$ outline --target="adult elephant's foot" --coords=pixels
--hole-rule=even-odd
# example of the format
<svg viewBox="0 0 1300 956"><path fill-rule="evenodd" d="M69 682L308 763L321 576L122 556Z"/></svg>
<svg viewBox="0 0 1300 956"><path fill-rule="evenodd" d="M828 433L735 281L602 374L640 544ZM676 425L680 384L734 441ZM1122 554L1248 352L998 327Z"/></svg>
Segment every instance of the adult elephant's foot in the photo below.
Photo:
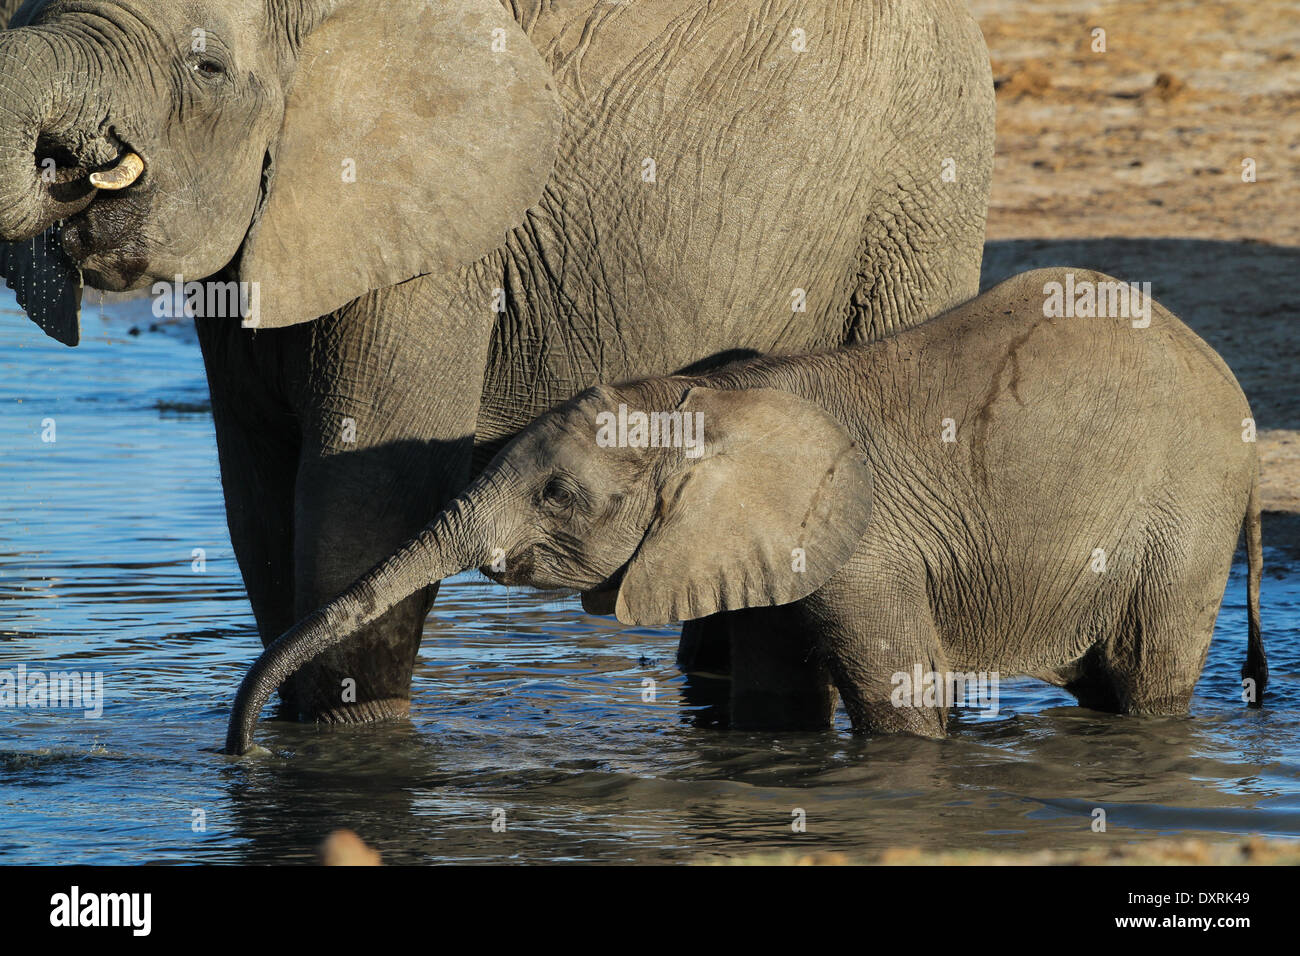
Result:
<svg viewBox="0 0 1300 956"><path fill-rule="evenodd" d="M319 723L336 724L352 724L373 723L403 719L410 714L410 698L386 698L377 700L364 701L349 705L313 712L310 718Z"/></svg>
<svg viewBox="0 0 1300 956"><path fill-rule="evenodd" d="M316 670L304 676L305 680L297 681L292 689L282 688L281 705L278 716L290 720L338 725L374 723L404 719L410 711L409 676L399 693L394 685L383 689L388 682L379 682L378 686L372 681L343 676L342 672L329 668ZM355 691L350 685L356 679Z"/></svg>
<svg viewBox="0 0 1300 956"><path fill-rule="evenodd" d="M681 692L682 703L688 709L690 722L696 727L725 729L731 725L731 679L719 679L687 673Z"/></svg>
<svg viewBox="0 0 1300 956"><path fill-rule="evenodd" d="M727 727L730 721L731 671L730 633L725 612L683 623L677 658L677 665L686 678L682 691L683 704L689 709L692 723L701 727Z"/></svg>
<svg viewBox="0 0 1300 956"><path fill-rule="evenodd" d="M731 665L730 632L727 621L727 612L722 612L707 617L683 622L677 657L677 666L687 675L724 680L730 675Z"/></svg>
<svg viewBox="0 0 1300 956"><path fill-rule="evenodd" d="M304 667L282 688L283 717L302 721L333 724L357 724L399 720L409 715L411 680L425 617L432 604L436 588L428 588L425 594L414 595L352 641L321 656Z"/></svg>
<svg viewBox="0 0 1300 956"><path fill-rule="evenodd" d="M328 724L360 724L398 720L407 717L410 711L409 676L399 692L395 685L400 682L374 681L363 676L357 679L331 667L314 669L295 682L292 688L282 688L282 705L278 714L285 719Z"/></svg>

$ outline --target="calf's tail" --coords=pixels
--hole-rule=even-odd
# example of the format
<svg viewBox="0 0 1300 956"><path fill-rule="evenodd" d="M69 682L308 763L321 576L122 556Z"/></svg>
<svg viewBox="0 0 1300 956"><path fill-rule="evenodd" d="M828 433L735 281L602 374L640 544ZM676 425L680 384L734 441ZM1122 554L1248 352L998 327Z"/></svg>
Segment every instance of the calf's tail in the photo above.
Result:
<svg viewBox="0 0 1300 956"><path fill-rule="evenodd" d="M1259 468L1257 463L1255 470L1243 524L1248 565L1248 609L1249 631L1247 656L1242 671L1243 684L1250 707L1261 707L1268 676L1267 660L1262 637L1260 617L1260 586L1263 562L1262 551L1260 495L1259 486Z"/></svg>

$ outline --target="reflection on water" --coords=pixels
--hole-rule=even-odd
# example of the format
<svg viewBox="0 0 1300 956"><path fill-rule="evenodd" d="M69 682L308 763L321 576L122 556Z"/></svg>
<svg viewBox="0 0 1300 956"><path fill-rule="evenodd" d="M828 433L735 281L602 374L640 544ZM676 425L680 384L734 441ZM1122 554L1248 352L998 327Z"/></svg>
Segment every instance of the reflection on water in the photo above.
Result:
<svg viewBox="0 0 1300 956"><path fill-rule="evenodd" d="M1250 712L1238 703L1237 674L1245 651L1244 568L1235 568L1191 719L1123 719L1080 710L1060 691L1028 680L1004 685L999 716L958 718L948 740L860 739L847 734L753 734L697 729L686 719L671 630L630 628L584 614L574 600L557 601L463 577L447 585L427 626L409 723L340 729L267 722L257 738L271 753L238 763L218 754L234 689L258 646L225 526L199 352L188 329L127 335L150 321L144 303L87 309L83 346L73 352L47 339L15 312L8 292L0 309L0 669L93 670L104 673L105 715L89 721L76 710L0 710L0 861L9 862L305 861L322 835L338 825L356 829L391 861L666 861L770 849L869 850L888 846L1058 848L1181 833L1300 835L1300 574L1273 552L1262 595L1273 676L1267 709ZM1094 807L1107 808L1108 833L1090 832ZM807 833L790 830L796 808L807 812ZM655 701L642 701L644 679L656 681ZM492 831L494 811L504 811L505 832ZM56 441L41 441L51 418Z"/></svg>

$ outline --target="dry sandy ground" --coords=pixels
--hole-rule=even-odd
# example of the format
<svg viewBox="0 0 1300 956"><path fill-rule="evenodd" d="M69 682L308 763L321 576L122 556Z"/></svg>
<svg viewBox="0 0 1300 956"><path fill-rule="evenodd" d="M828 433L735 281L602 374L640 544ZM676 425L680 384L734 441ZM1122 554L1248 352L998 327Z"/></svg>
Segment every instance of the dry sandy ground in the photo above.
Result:
<svg viewBox="0 0 1300 956"><path fill-rule="evenodd" d="M985 266L986 285L1031 266L1072 265L1099 269L1129 281L1151 281L1153 295L1192 326L1225 357L1244 387L1258 423L1268 544L1300 550L1300 392L1297 381L1300 337L1300 8L1296 0L1240 0L1202 3L1174 0L1088 4L1058 0L969 0L989 45L998 99L997 147ZM1105 30L1105 52L1093 52L1094 28ZM1254 160L1255 182L1243 182L1243 160Z"/></svg>
<svg viewBox="0 0 1300 956"><path fill-rule="evenodd" d="M872 865L968 865L983 866L1012 865L1158 865L1162 866L1193 865L1300 865L1300 847L1293 841L1253 837L1216 842L1199 839L1157 840L1108 846L1085 850L992 851L986 850L944 852L927 852L917 848L896 848L858 857L836 852L762 854L701 862L723 865L799 866Z"/></svg>

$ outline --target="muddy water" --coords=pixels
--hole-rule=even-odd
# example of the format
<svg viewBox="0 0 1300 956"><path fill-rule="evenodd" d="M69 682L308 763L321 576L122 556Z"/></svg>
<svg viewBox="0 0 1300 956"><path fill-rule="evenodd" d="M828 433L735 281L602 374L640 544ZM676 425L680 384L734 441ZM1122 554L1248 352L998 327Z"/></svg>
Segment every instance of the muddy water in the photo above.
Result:
<svg viewBox="0 0 1300 956"><path fill-rule="evenodd" d="M674 631L630 628L584 614L575 600L555 601L467 577L450 582L426 628L409 723L339 730L271 722L257 737L269 754L234 762L218 753L234 688L259 647L226 532L200 356L188 329L151 332L145 303L86 308L84 345L72 352L41 335L0 297L0 670L78 670L103 674L104 705L99 719L71 709L0 708L0 863L264 862L306 860L322 834L337 826L354 827L393 861L677 861L770 850L872 850L889 846L1029 848L1086 847L1177 834L1300 836L1300 571L1272 550L1262 598L1274 679L1267 709L1250 712L1238 703L1237 673L1245 650L1244 567L1236 565L1191 719L1131 719L1084 712L1057 690L1031 681L1004 682L998 715L960 717L946 741L853 738L845 723L825 734L745 734L695 728L673 663ZM1091 832L1096 807L1107 809L1107 833ZM806 815L806 833L791 832L796 810ZM645 679L655 681L654 701L642 700ZM41 440L52 418L55 442Z"/></svg>

